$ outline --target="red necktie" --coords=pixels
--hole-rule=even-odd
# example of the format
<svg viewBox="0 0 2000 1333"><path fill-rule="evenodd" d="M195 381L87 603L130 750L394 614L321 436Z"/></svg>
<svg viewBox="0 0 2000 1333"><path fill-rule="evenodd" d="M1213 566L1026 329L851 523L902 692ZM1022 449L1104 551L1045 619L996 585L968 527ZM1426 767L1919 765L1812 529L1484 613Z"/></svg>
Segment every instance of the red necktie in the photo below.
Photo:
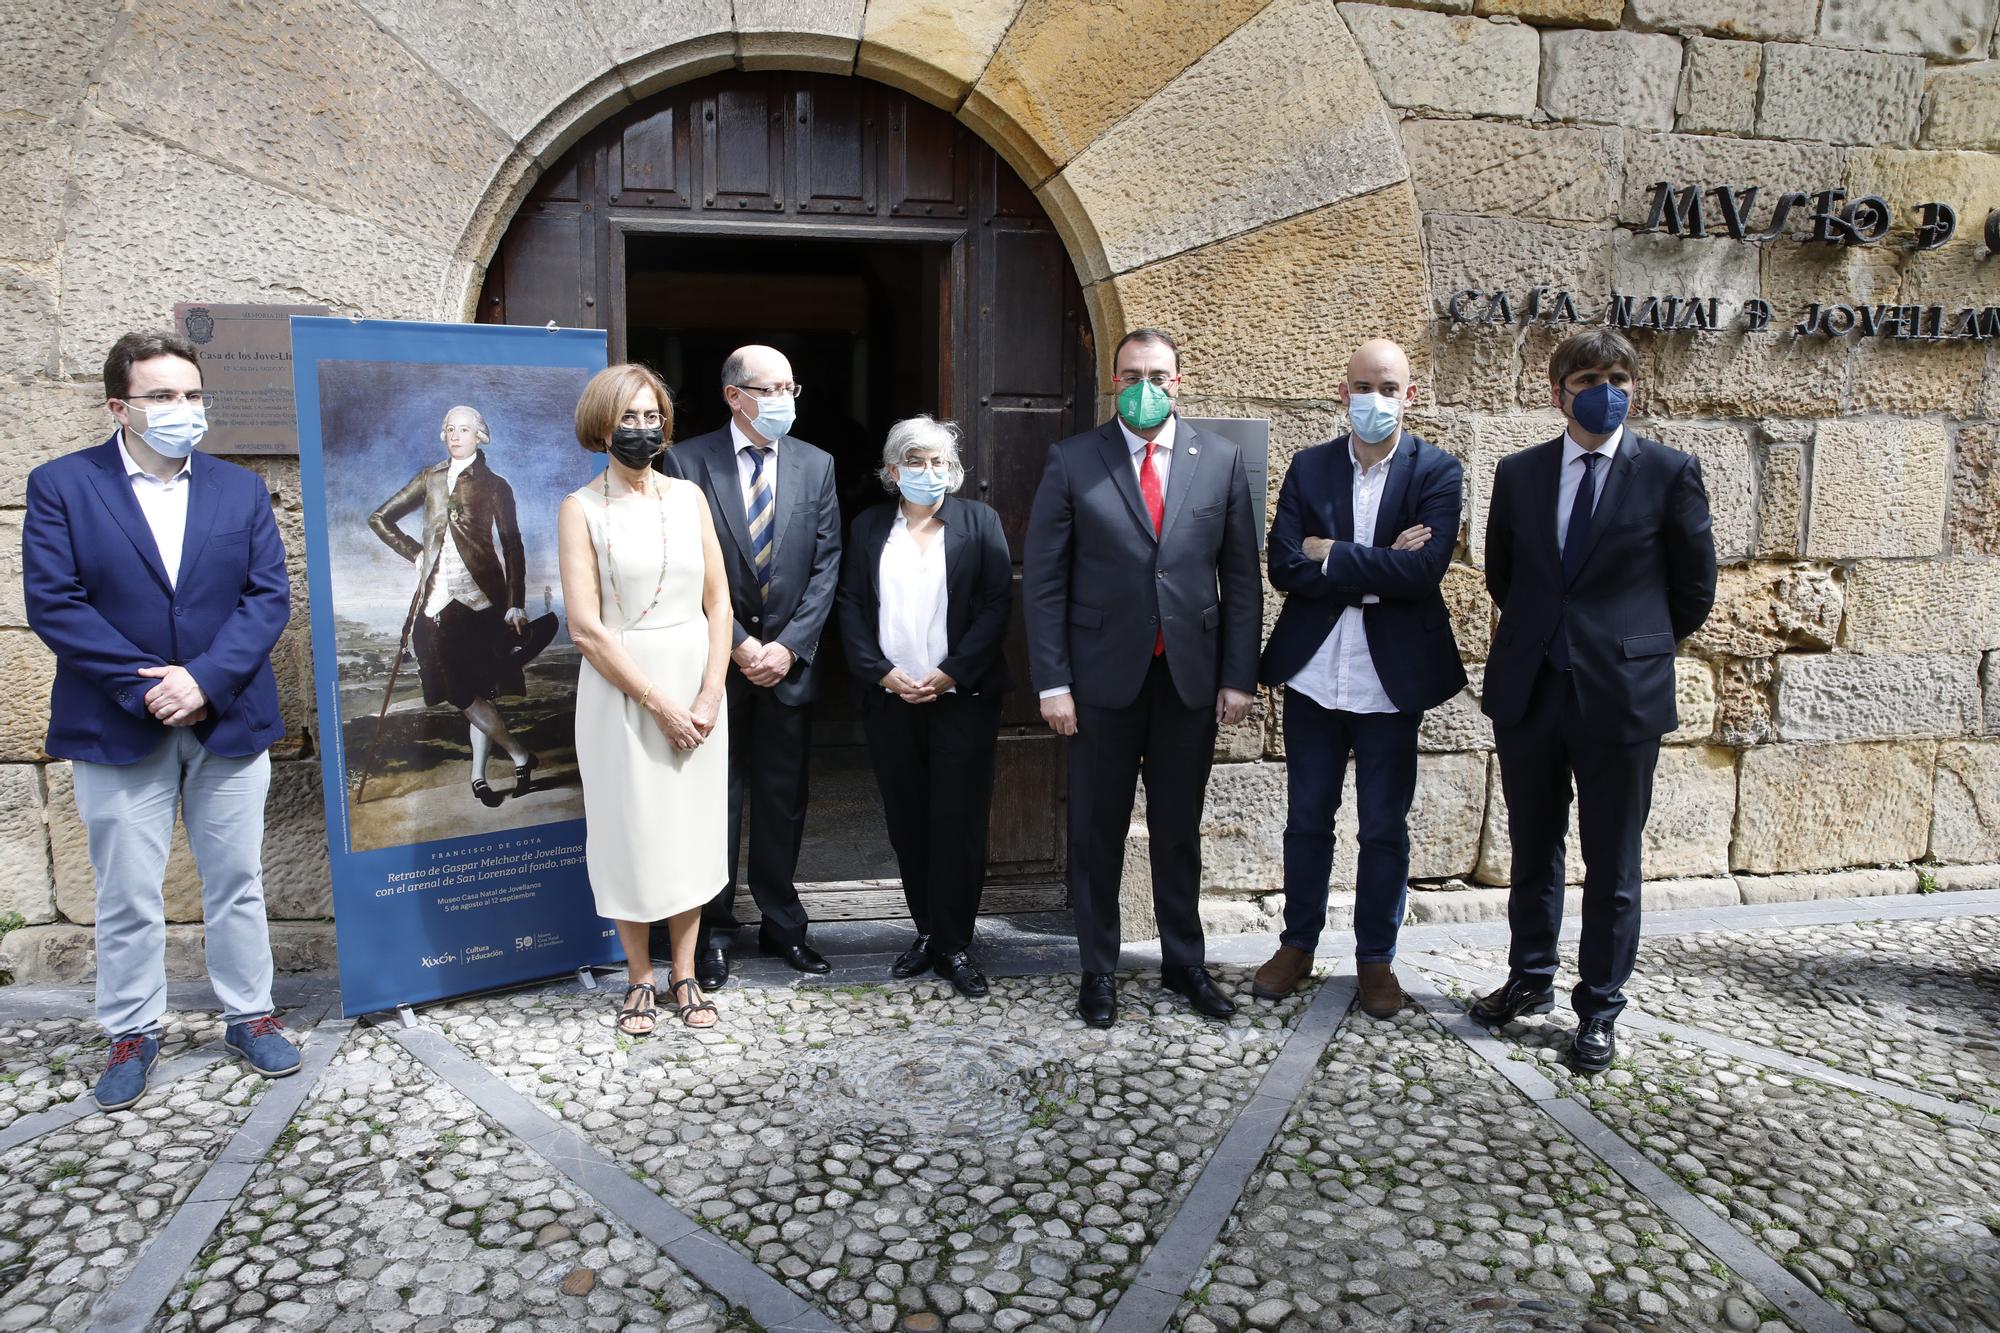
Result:
<svg viewBox="0 0 2000 1333"><path fill-rule="evenodd" d="M1164 496L1160 481L1153 465L1153 457L1158 446L1156 442L1148 441L1141 467L1141 492L1157 538L1162 534L1164 513ZM1156 633L1155 656L1164 655L1163 625Z"/></svg>

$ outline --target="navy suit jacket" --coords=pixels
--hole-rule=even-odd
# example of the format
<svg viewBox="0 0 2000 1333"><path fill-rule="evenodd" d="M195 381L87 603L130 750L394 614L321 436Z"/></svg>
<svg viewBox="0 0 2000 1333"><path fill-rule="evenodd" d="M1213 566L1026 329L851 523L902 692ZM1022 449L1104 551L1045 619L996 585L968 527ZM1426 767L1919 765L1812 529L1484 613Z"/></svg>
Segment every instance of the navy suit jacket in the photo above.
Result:
<svg viewBox="0 0 2000 1333"><path fill-rule="evenodd" d="M1488 520L1485 556L1488 588L1502 615L1484 678L1483 709L1499 725L1515 725L1524 716L1558 616L1563 610L1580 715L1589 732L1608 744L1628 744L1656 738L1677 727L1674 663L1676 644L1700 628L1714 605L1717 575L1709 507L1697 459L1626 429L1593 511L1589 545L1573 580L1565 583L1556 537L1563 437L1524 450L1498 463Z"/></svg>
<svg viewBox="0 0 2000 1333"><path fill-rule="evenodd" d="M1458 538L1463 470L1457 459L1406 430L1392 459L1372 533L1353 531L1353 468L1347 435L1300 452L1288 467L1267 541L1268 579L1286 598L1260 663L1260 683L1280 687L1308 665L1348 606L1360 606L1369 653L1386 694L1399 711L1418 712L1445 702L1463 689L1467 681L1440 586ZM1431 540L1416 552L1388 549L1400 532L1418 524L1431 528ZM1336 541L1325 568L1302 553L1303 539L1316 536ZM1367 593L1382 600L1364 605Z"/></svg>
<svg viewBox="0 0 2000 1333"><path fill-rule="evenodd" d="M998 696L1009 684L1004 652L1011 611L1014 566L998 512L982 502L947 495L937 514L943 529L946 589L946 655L938 667L955 681L960 694L970 697ZM841 635L851 671L866 684L880 690L879 681L894 667L883 654L879 637L881 557L900 507L894 502L870 507L854 520L846 552L839 597Z"/></svg>
<svg viewBox="0 0 2000 1333"><path fill-rule="evenodd" d="M796 657L789 674L772 689L779 702L793 707L810 702L817 689L815 663L819 642L833 608L839 582L842 528L831 455L790 435L778 443L771 575L768 594L760 596L742 489L731 431L726 427L682 442L665 451L655 466L662 472L697 484L707 497L727 569L734 614L732 648L747 637L783 644Z"/></svg>
<svg viewBox="0 0 2000 1333"><path fill-rule="evenodd" d="M134 763L152 754L171 730L152 718L143 700L158 680L137 674L142 667L180 664L194 677L208 700L208 717L192 729L205 748L224 757L250 757L267 749L284 731L270 655L290 615L286 554L272 514L269 491L257 474L199 452L191 454L187 525L179 571L170 585L152 534L132 492L115 435L106 443L47 462L29 473L22 544L28 622L57 658L45 750L56 757L108 764Z"/></svg>
<svg viewBox="0 0 2000 1333"><path fill-rule="evenodd" d="M1255 547L1256 525L1242 452L1228 439L1199 432L1183 418L1176 425L1175 450L1165 489L1162 533L1155 535L1123 433L1115 420L1051 446L1031 511L1024 561L1024 616L1031 675L1037 690L1068 686L1081 706L1111 709L1128 707L1137 700L1152 662L1156 636L1164 634L1166 661L1178 696L1188 709L1213 707L1220 686L1253 693L1263 603Z"/></svg>

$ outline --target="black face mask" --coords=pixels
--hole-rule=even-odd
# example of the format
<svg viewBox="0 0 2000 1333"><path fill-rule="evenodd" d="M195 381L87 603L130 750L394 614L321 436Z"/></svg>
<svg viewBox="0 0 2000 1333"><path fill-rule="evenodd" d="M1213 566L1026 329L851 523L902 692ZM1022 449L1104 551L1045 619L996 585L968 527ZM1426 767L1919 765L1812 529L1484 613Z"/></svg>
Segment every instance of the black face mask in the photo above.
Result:
<svg viewBox="0 0 2000 1333"><path fill-rule="evenodd" d="M614 428L609 440L609 454L619 462L629 468L638 469L647 467L665 446L663 431L660 427L642 428L621 426Z"/></svg>

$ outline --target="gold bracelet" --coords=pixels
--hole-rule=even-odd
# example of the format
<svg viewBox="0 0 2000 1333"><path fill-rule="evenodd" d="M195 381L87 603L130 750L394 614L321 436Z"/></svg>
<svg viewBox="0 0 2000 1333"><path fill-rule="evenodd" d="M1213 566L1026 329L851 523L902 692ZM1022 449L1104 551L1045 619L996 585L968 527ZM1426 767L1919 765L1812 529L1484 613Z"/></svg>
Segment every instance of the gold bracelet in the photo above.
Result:
<svg viewBox="0 0 2000 1333"><path fill-rule="evenodd" d="M638 702L643 709L647 700L654 687L650 682L638 698Z"/></svg>

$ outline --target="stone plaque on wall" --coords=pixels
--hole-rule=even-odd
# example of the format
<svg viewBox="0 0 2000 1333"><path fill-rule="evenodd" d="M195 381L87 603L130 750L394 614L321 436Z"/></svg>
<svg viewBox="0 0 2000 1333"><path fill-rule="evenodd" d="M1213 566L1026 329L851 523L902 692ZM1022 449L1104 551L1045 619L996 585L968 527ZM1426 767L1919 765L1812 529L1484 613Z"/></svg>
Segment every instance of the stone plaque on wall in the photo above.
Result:
<svg viewBox="0 0 2000 1333"><path fill-rule="evenodd" d="M292 375L290 318L294 315L325 316L326 307L301 305L176 304L175 329L197 346L205 388L214 395L202 448L209 453L255 455L298 454L298 439Z"/></svg>

